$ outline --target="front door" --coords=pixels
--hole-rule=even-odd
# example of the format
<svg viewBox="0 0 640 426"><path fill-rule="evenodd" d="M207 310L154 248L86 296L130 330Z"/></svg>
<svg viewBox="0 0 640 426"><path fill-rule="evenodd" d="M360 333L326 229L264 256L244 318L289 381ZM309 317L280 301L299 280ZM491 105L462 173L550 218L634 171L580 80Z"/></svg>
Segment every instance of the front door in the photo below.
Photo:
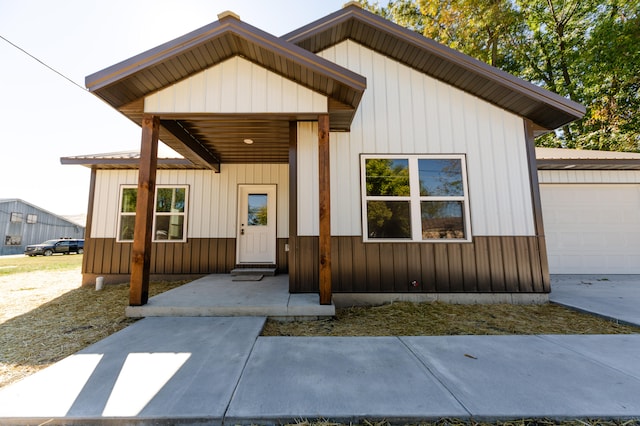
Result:
<svg viewBox="0 0 640 426"><path fill-rule="evenodd" d="M275 264L276 260L276 185L239 185L238 196L237 264L260 264L264 263Z"/></svg>

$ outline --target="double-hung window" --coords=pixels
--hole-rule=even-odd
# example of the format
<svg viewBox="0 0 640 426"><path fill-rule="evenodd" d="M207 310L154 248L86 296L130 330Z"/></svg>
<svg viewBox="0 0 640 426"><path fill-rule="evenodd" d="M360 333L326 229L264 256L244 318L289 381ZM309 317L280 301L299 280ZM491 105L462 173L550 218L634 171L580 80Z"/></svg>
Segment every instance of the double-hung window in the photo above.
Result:
<svg viewBox="0 0 640 426"><path fill-rule="evenodd" d="M424 242L445 241L471 241L470 220L465 159L465 155L363 155L361 159L363 207L363 219L364 241L374 242L399 241L420 241Z"/></svg>
<svg viewBox="0 0 640 426"><path fill-rule="evenodd" d="M153 228L153 241L176 242L186 242L186 222L188 191L188 186L167 186L157 185L155 194ZM124 242L133 241L137 199L137 186L123 186L121 190L120 207L118 219L118 242Z"/></svg>

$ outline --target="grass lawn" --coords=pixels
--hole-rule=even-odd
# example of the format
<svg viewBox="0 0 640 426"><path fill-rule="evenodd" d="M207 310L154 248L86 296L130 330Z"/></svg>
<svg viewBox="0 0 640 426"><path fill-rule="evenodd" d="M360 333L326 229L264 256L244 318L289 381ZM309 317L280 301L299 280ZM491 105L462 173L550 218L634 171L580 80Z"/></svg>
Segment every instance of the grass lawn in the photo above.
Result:
<svg viewBox="0 0 640 426"><path fill-rule="evenodd" d="M32 257L26 256L21 257L5 256L0 256L0 276L12 274L36 271L58 271L74 269L81 267L83 255L70 254L70 255L36 256Z"/></svg>

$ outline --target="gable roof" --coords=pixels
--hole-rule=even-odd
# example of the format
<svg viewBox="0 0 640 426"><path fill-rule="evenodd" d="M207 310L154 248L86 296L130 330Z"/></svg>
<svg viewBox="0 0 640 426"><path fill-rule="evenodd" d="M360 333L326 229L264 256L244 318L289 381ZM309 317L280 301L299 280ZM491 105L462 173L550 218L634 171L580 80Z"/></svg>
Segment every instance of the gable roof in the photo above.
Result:
<svg viewBox="0 0 640 426"><path fill-rule="evenodd" d="M80 220L76 220L67 216L62 216L23 200L19 198L0 198L0 204L14 204L18 209L17 205L22 205L27 206L33 209L47 214L55 217L60 220L68 223L74 226L85 228L85 223ZM6 211L3 211L3 213L10 213ZM21 212L25 212L22 209ZM78 219L77 217L74 219Z"/></svg>
<svg viewBox="0 0 640 426"><path fill-rule="evenodd" d="M359 5L349 4L342 9L280 38L276 37L243 22L234 14L225 11L215 22L86 77L86 87L93 93L140 125L144 112L144 99L148 96L235 57L241 57L280 76L327 97L327 107L332 131L348 131L366 88L366 78L319 56L317 52L348 39L355 41L424 73L532 121L538 134L552 130L581 117L586 110L583 106L490 66L362 9ZM291 111L278 114L237 114L229 113L207 114L187 113L161 114L160 139L182 156L199 166L219 170L220 162L288 162L290 121L315 120L320 112L304 113ZM250 147L241 143L244 138L259 141Z"/></svg>
<svg viewBox="0 0 640 426"><path fill-rule="evenodd" d="M360 75L243 22L234 14L227 12L219 15L219 20L201 28L86 77L85 83L88 90L140 125L144 109L144 97L205 70L235 56L240 56L281 76L328 97L328 110L332 130L348 131L366 86L366 79ZM244 153L243 159L249 162L276 161L288 161L288 136L290 120L315 118L298 116L271 117L267 120L258 116L245 116L239 121L231 116L217 114L215 122L197 116L161 120L160 139L183 156L205 166L225 161L223 149L215 144L215 140L238 139L238 134L251 139L272 135L264 145L267 149L261 151L258 144ZM282 138L285 134L284 146L274 147ZM274 149L277 155L270 154Z"/></svg>
<svg viewBox="0 0 640 426"><path fill-rule="evenodd" d="M543 130L549 131L560 127L582 117L586 111L584 106L544 89L441 44L365 10L355 2L351 2L342 9L283 36L282 39L316 53L348 39L352 40L426 74L485 100L502 108L529 119Z"/></svg>

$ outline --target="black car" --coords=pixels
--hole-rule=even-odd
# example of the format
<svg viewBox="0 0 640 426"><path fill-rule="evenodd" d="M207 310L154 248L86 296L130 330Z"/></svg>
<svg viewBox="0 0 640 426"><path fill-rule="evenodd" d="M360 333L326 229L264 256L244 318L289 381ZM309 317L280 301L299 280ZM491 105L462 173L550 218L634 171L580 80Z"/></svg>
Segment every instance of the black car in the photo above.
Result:
<svg viewBox="0 0 640 426"><path fill-rule="evenodd" d="M72 253L82 254L84 247L84 239L65 239L55 239L46 241L40 244L32 245L28 245L25 249L25 255L32 256L41 255L46 256L50 256L55 253L67 254Z"/></svg>

